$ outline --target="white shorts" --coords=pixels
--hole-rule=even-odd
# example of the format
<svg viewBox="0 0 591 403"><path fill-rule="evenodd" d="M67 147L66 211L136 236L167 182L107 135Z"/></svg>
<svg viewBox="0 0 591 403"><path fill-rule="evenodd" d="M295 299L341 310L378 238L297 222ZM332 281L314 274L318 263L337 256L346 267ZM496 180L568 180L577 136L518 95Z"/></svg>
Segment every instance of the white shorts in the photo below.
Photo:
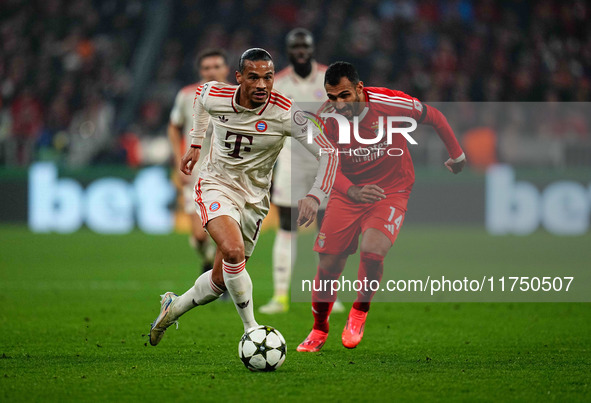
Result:
<svg viewBox="0 0 591 403"><path fill-rule="evenodd" d="M254 204L248 203L238 194L216 184L199 179L195 187L194 201L197 213L200 217L202 222L205 227L210 220L220 216L230 216L240 225L243 238L246 258L251 256L259 237L262 223L268 212L270 206L269 195L267 194L264 199Z"/></svg>

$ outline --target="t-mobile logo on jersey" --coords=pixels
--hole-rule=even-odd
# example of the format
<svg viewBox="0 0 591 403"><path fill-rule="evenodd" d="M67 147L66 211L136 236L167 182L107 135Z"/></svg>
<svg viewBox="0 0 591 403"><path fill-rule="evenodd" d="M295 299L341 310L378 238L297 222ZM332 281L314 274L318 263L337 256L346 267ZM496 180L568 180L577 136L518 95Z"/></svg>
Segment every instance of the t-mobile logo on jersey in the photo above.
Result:
<svg viewBox="0 0 591 403"><path fill-rule="evenodd" d="M240 151L249 152L251 151L251 147L247 147L242 148L242 142L243 138L247 140L251 146L253 141L253 136L235 133L231 132L227 132L226 135L225 140L227 140L232 136L237 136L234 142L234 146L232 150L228 155L234 158L243 159L240 155ZM228 148L232 148L232 142L226 141L224 145Z"/></svg>

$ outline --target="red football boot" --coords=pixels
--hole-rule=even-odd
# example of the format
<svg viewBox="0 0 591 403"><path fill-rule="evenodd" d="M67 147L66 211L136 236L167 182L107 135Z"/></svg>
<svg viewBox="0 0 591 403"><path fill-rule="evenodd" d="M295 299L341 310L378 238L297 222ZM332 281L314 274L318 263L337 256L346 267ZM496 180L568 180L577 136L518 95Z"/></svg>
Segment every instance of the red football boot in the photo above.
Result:
<svg viewBox="0 0 591 403"><path fill-rule="evenodd" d="M342 334L342 340L343 346L350 349L354 348L358 345L361 340L363 336L365 323L367 315L367 312L360 311L356 309L352 308L349 315L347 322Z"/></svg>
<svg viewBox="0 0 591 403"><path fill-rule="evenodd" d="M318 352L323 346L328 336L328 333L319 330L313 329L307 337L297 348L297 352Z"/></svg>

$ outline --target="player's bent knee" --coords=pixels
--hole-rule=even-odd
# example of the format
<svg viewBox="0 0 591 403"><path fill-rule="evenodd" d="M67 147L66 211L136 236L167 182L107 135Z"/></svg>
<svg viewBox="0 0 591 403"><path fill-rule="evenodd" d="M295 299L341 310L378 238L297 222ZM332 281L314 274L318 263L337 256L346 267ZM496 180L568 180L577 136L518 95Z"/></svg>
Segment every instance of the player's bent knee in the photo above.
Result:
<svg viewBox="0 0 591 403"><path fill-rule="evenodd" d="M383 264L384 260L384 256L380 254L369 252L364 252L362 251L360 255L361 260L366 264L369 265Z"/></svg>
<svg viewBox="0 0 591 403"><path fill-rule="evenodd" d="M342 272L348 256L346 255L335 255L320 253L319 262L319 266L324 270L330 272Z"/></svg>
<svg viewBox="0 0 591 403"><path fill-rule="evenodd" d="M361 254L366 254L371 255L380 256L383 258L382 259L386 256L389 249L390 249L391 245L363 245L360 249Z"/></svg>
<svg viewBox="0 0 591 403"><path fill-rule="evenodd" d="M369 228L368 230L364 232L361 243L360 248L361 253L368 253L380 255L385 257L392 246L394 242L384 234L384 233L377 229L373 228Z"/></svg>
<svg viewBox="0 0 591 403"><path fill-rule="evenodd" d="M222 249L222 255L225 262L232 263L239 263L245 260L245 253L243 245L231 245Z"/></svg>

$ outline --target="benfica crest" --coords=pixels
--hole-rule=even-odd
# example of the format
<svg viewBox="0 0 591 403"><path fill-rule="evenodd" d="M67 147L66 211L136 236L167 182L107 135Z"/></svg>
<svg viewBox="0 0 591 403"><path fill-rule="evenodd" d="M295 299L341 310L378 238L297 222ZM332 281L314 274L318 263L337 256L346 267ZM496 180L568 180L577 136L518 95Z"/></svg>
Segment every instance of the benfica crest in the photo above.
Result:
<svg viewBox="0 0 591 403"><path fill-rule="evenodd" d="M319 246L319 247L323 248L325 246L325 242L326 236L324 233L319 233L318 237L317 238L317 242Z"/></svg>

